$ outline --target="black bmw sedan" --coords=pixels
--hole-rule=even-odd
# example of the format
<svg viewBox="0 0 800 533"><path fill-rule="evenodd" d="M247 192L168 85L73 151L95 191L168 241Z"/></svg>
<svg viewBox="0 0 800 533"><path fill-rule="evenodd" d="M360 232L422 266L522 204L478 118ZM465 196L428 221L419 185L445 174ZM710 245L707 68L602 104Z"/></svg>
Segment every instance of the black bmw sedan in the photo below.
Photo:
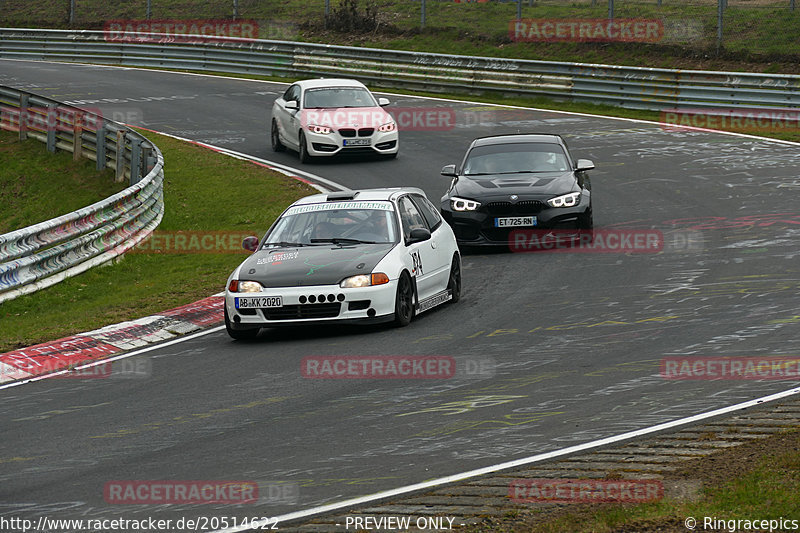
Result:
<svg viewBox="0 0 800 533"><path fill-rule="evenodd" d="M460 165L447 165L441 170L442 175L452 177L451 185L441 201L441 214L451 226L460 245L471 246L509 245L509 234L514 230L558 229L565 228L591 229L593 224L590 180L587 171L594 168L592 161L584 159L573 160L563 137L553 134L512 134L478 138L471 143Z"/></svg>

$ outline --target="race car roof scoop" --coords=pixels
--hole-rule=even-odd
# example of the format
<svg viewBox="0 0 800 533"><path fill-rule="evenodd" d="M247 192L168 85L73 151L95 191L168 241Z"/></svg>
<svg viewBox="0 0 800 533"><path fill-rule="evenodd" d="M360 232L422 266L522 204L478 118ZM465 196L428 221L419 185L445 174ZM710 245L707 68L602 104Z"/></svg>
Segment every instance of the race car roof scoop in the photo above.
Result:
<svg viewBox="0 0 800 533"><path fill-rule="evenodd" d="M326 201L333 201L352 200L358 195L358 191L346 190L344 191L329 193Z"/></svg>

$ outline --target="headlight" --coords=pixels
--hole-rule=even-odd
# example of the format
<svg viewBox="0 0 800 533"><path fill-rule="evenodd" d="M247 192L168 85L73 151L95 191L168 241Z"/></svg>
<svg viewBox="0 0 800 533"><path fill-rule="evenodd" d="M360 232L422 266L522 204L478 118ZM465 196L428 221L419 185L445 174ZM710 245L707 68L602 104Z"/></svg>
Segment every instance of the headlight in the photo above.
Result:
<svg viewBox="0 0 800 533"><path fill-rule="evenodd" d="M394 131L396 128L396 123L394 122L389 122L378 127L378 131L383 133L390 132Z"/></svg>
<svg viewBox="0 0 800 533"><path fill-rule="evenodd" d="M450 205L452 210L457 211L474 211L478 209L481 205L479 202L471 200L459 198L460 197L454 197L450 199Z"/></svg>
<svg viewBox="0 0 800 533"><path fill-rule="evenodd" d="M307 127L310 132L317 134L327 134L331 133L331 128L328 126L323 126L319 125L309 124Z"/></svg>
<svg viewBox="0 0 800 533"><path fill-rule="evenodd" d="M262 292L263 286L259 282L253 281L244 281L232 280L230 283L228 288L230 292L239 292L243 293L254 292Z"/></svg>
<svg viewBox="0 0 800 533"><path fill-rule="evenodd" d="M580 201L581 192L575 192L549 199L547 202L551 207L572 207L578 205Z"/></svg>
<svg viewBox="0 0 800 533"><path fill-rule="evenodd" d="M345 288L357 288L385 284L389 282L388 276L384 273L374 273L370 275L359 275L348 277L340 282L340 287Z"/></svg>

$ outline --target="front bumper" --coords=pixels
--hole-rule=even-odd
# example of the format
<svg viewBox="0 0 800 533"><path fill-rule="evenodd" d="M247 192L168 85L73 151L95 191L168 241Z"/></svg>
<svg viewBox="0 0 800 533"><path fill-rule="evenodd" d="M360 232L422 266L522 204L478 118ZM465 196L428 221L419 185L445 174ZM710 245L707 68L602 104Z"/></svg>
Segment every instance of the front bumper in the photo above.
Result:
<svg viewBox="0 0 800 533"><path fill-rule="evenodd" d="M581 203L574 207L566 208L554 208L547 206L540 209L532 209L521 212L513 207L494 210L486 207L493 202L482 203L481 207L475 211L454 211L450 208L449 200L442 203L441 210L443 217L452 228L459 245L472 246L510 246L510 232L522 230L557 229L572 229L577 227L580 219L587 216L591 210L591 202L582 198ZM536 216L536 226L495 227L495 218L520 216Z"/></svg>
<svg viewBox="0 0 800 533"><path fill-rule="evenodd" d="M368 287L343 289L337 285L267 288L258 293L232 293L226 290L225 305L231 328L240 330L287 325L312 325L338 322L361 323L378 323L393 320L397 280L393 280L386 284ZM255 296L282 296L282 307L268 308L236 309L235 302L236 297L252 297Z"/></svg>
<svg viewBox="0 0 800 533"><path fill-rule="evenodd" d="M391 155L397 153L399 149L399 136L397 130L385 133L375 130L369 135L365 135L363 131L353 129L354 136L342 136L339 130L334 130L327 134L319 134L306 130L305 135L308 142L308 153L313 156L332 156L337 154L366 153ZM348 146L344 143L352 143L354 142L368 142L369 144Z"/></svg>

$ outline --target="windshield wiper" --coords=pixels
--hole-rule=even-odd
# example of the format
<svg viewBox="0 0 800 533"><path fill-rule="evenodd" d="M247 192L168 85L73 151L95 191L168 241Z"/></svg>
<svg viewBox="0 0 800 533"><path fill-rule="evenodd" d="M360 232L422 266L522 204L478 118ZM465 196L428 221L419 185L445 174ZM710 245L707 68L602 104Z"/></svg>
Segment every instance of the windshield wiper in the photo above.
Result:
<svg viewBox="0 0 800 533"><path fill-rule="evenodd" d="M284 241L279 242L269 242L264 244L262 248L277 246L284 247L298 247L307 246L307 244L290 242Z"/></svg>
<svg viewBox="0 0 800 533"><path fill-rule="evenodd" d="M344 238L329 238L319 239L315 238L309 240L313 243L331 243L339 245L346 244L375 244L375 241L369 241L356 239Z"/></svg>

